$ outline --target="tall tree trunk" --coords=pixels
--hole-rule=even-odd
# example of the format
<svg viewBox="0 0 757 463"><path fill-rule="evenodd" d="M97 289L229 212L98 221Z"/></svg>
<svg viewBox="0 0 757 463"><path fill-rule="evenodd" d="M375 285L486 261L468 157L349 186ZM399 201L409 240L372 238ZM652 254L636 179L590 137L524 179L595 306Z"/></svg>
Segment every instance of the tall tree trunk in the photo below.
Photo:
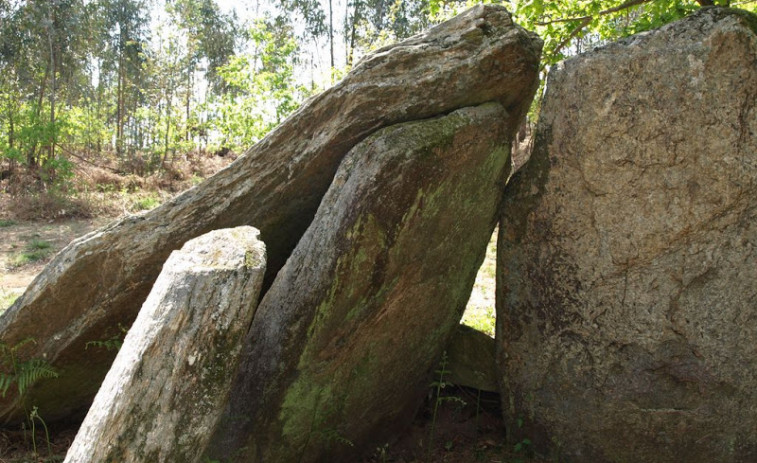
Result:
<svg viewBox="0 0 757 463"><path fill-rule="evenodd" d="M48 161L54 160L55 156L56 133L55 128L55 116L56 94L56 68L54 48L54 37L53 39L55 21L53 7L54 3L52 1L51 4L49 14L50 29L48 31L48 35L50 59L51 79L50 106L50 128L52 131L52 135L49 147L49 157ZM54 172L50 172L50 176L54 176Z"/></svg>
<svg viewBox="0 0 757 463"><path fill-rule="evenodd" d="M354 49L356 44L357 36L357 30L358 24L360 20L360 0L354 0L352 23L351 28L349 49L347 61L347 67L352 66L354 57Z"/></svg>
<svg viewBox="0 0 757 463"><path fill-rule="evenodd" d="M37 98L37 105L35 109L35 120L41 120L41 112L47 85L48 78L50 73L50 69L48 65L39 87L39 92ZM34 139L28 148L27 155L27 168L31 170L37 166L37 148L38 140Z"/></svg>
<svg viewBox="0 0 757 463"><path fill-rule="evenodd" d="M185 141L189 142L191 137L190 116L190 109L191 95L193 86L192 75L192 66L193 65L189 64L187 70L187 86L185 104L186 121L185 134Z"/></svg>
<svg viewBox="0 0 757 463"><path fill-rule="evenodd" d="M332 1L334 0L329 0L328 4L329 8L329 32L330 54L330 64L331 68L330 72L331 76L331 83L333 83L333 70L335 66L334 49L333 23L333 8Z"/></svg>
<svg viewBox="0 0 757 463"><path fill-rule="evenodd" d="M124 90L124 63L123 50L119 50L118 76L117 83L117 105L116 128L116 152L118 157L121 158L123 154L122 144L123 142L123 122L124 116L123 114L124 110L123 106L124 102L124 98L123 94Z"/></svg>
<svg viewBox="0 0 757 463"><path fill-rule="evenodd" d="M161 167L164 168L167 162L169 151L169 133L170 129L171 109L172 90L168 89L166 101L166 124L164 138L164 154Z"/></svg>

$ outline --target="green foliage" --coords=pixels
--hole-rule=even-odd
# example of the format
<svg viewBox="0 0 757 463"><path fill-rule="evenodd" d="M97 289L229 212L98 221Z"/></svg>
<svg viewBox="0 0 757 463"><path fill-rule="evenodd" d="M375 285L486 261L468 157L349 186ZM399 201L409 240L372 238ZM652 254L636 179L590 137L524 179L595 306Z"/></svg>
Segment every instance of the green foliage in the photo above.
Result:
<svg viewBox="0 0 757 463"><path fill-rule="evenodd" d="M313 91L296 82L294 71L298 47L290 29L268 19L262 19L255 22L248 32L252 47L249 53L241 54L231 57L228 64L216 69L228 91L218 99L213 109L217 115L210 126L222 134L221 145L237 150L241 150L252 145L259 140L299 106Z"/></svg>
<svg viewBox="0 0 757 463"><path fill-rule="evenodd" d="M484 333L493 338L495 333L496 317L494 307L488 307L483 310L466 310L461 323Z"/></svg>
<svg viewBox="0 0 757 463"><path fill-rule="evenodd" d="M455 402L462 406L466 404L460 397L452 396L442 396L442 390L450 384L445 382L445 377L451 372L446 369L448 361L447 353L444 351L440 362L439 369L435 370L437 377L431 384L434 400L434 404L431 424L430 426L428 444L426 451L426 461L429 461L431 452L434 446L435 435L438 412L440 405L446 402Z"/></svg>
<svg viewBox="0 0 757 463"><path fill-rule="evenodd" d="M28 248L31 250L47 250L51 248L52 244L46 241L38 239L39 238L33 238L28 244Z"/></svg>
<svg viewBox="0 0 757 463"><path fill-rule="evenodd" d="M120 324L118 326L120 332L108 338L99 340L89 341L85 344L85 349L89 349L91 347L103 348L109 351L119 351L123 344L124 338L128 331L129 330Z"/></svg>
<svg viewBox="0 0 757 463"><path fill-rule="evenodd" d="M43 359L32 358L22 362L19 357L20 350L25 346L37 342L32 338L27 338L10 347L5 342L0 342L0 361L5 372L0 372L0 396L5 397L11 386L15 383L17 391L19 396L23 396L31 386L41 379L58 377L58 373Z"/></svg>
<svg viewBox="0 0 757 463"><path fill-rule="evenodd" d="M17 222L16 221L4 219L0 219L0 228L5 228L10 227L14 225L16 225Z"/></svg>
<svg viewBox="0 0 757 463"><path fill-rule="evenodd" d="M517 442L513 445L513 451L518 457L512 460L512 463L524 463L525 458L529 458L533 456L533 452L532 441L527 438L523 438L521 441ZM519 429L523 427L524 422L522 418L517 418L517 425Z"/></svg>
<svg viewBox="0 0 757 463"><path fill-rule="evenodd" d="M230 148L240 153L268 133L319 88L339 80L363 54L382 45L402 40L479 2L471 0L347 0L342 3L323 0L272 0L261 5L265 15L246 25L219 7L218 0L171 0L156 3L145 0L65 0L30 2L0 0L0 171L10 173L11 194L52 193L65 197L75 188L73 159L83 159L95 165L114 163L119 171L146 175L165 169L188 151ZM506 5L521 25L539 33L545 40L543 71L559 60L605 42L663 25L697 10L706 0L483 0ZM730 5L757 12L757 1L733 0ZM325 51L329 55L327 67L320 61ZM727 4L729 0L714 0L715 4Z"/></svg>
<svg viewBox="0 0 757 463"><path fill-rule="evenodd" d="M144 197L138 198L135 200L133 205L135 209L139 211L148 210L152 209L160 205L160 200L157 196L153 195L149 195Z"/></svg>

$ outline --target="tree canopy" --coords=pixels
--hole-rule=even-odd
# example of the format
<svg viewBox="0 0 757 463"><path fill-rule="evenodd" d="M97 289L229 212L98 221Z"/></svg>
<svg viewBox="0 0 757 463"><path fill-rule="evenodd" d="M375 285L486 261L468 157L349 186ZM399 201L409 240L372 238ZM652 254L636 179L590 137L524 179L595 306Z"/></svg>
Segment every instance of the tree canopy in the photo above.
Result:
<svg viewBox="0 0 757 463"><path fill-rule="evenodd" d="M244 19L219 5L218 0L0 0L0 171L30 171L42 187L63 186L72 173L69 161L75 157L95 161L100 157L114 156L123 172L148 173L164 166L190 150L244 150L287 116L309 96L332 83L368 51L387 43L404 39L475 4L466 0L276 0L249 2ZM705 6L722 5L757 11L757 1L701 0L501 0L521 25L540 34L545 40L543 71L560 60L602 43L663 25Z"/></svg>

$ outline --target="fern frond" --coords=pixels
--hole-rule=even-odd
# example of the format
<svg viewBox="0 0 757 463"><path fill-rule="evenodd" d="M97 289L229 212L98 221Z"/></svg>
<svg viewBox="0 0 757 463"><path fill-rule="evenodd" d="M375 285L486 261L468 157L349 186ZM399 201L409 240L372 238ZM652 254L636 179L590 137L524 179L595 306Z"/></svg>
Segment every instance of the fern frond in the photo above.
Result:
<svg viewBox="0 0 757 463"><path fill-rule="evenodd" d="M15 377L12 375L8 375L0 372L0 396L4 398L6 395L7 391L13 383Z"/></svg>
<svg viewBox="0 0 757 463"><path fill-rule="evenodd" d="M28 337L15 344L10 350L14 352L12 353L18 352L21 348L27 344L31 343L36 344L36 339L32 337Z"/></svg>
<svg viewBox="0 0 757 463"><path fill-rule="evenodd" d="M58 377L58 373L43 359L31 359L18 365L18 370L16 379L18 390L20 395L23 395L29 387L39 380L45 378L54 378Z"/></svg>

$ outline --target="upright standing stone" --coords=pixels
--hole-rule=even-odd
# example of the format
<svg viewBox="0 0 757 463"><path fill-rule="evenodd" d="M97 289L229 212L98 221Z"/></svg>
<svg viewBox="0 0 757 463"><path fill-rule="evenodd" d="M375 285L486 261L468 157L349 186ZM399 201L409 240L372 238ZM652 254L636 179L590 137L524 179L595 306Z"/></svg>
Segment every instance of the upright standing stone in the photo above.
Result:
<svg viewBox="0 0 757 463"><path fill-rule="evenodd" d="M40 382L24 397L27 403L39 406L49 421L70 418L86 411L113 359L107 352L85 351L86 343L119 333L119 325L131 325L169 253L190 239L215 229L245 225L258 227L268 250L268 282L275 276L309 224L344 154L359 142L382 127L444 114L459 108L497 100L507 111L508 126L514 127L526 111L537 82L541 40L514 24L504 7L489 5L476 7L426 33L376 51L360 62L342 81L305 104L231 166L173 200L145 214L121 220L72 243L51 262L13 306L0 316L0 339L11 344L32 336L38 341L31 356L47 359L60 373L58 379ZM23 419L24 404L11 395L0 399L0 424Z"/></svg>
<svg viewBox="0 0 757 463"><path fill-rule="evenodd" d="M505 410L515 432L517 419L524 419L523 436L531 439L537 452L552 449L562 462L744 463L757 461L757 17L737 10L705 8L684 20L565 61L551 71L536 133L534 155L508 188L500 230L498 264L498 353Z"/></svg>
<svg viewBox="0 0 757 463"><path fill-rule="evenodd" d="M432 379L430 374L461 317L496 221L503 186L509 172L509 118L500 104L492 103L478 107L461 109L443 117L393 126L376 133L355 147L344 160L311 225L261 303L247 340L249 344L224 426L218 431L215 449L235 461L277 463L351 461L348 456L382 442L395 430L409 423Z"/></svg>
<svg viewBox="0 0 757 463"><path fill-rule="evenodd" d="M246 226L210 232L188 242L181 249L171 254L123 344L66 458L65 463L191 463L198 462L222 414L239 360L243 341L256 308L265 270L265 245L258 239L259 231Z"/></svg>

